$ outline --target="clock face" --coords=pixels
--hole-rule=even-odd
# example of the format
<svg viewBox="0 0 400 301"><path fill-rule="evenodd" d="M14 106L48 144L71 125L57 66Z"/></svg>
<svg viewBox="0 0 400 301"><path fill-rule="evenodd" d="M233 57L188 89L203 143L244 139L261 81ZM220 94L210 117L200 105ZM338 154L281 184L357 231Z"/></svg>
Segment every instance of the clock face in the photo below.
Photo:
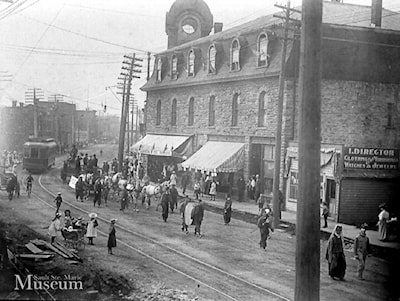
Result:
<svg viewBox="0 0 400 301"><path fill-rule="evenodd" d="M182 26L182 30L187 34L193 34L197 29L197 21L195 19L191 18L187 18L183 20L181 24Z"/></svg>
<svg viewBox="0 0 400 301"><path fill-rule="evenodd" d="M187 24L185 25L183 25L182 28L185 33L190 34L194 33L195 32L195 28L191 25Z"/></svg>

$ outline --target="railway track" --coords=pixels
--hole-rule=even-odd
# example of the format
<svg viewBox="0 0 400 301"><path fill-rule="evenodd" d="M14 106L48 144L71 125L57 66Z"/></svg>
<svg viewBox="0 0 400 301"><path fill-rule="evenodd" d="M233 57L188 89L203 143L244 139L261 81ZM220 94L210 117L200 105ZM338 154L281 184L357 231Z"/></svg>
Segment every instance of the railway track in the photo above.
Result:
<svg viewBox="0 0 400 301"><path fill-rule="evenodd" d="M250 282L240 277L192 256L133 230L127 228L117 223L118 235L118 243L152 261L195 282L197 285L215 293L219 300L291 300L272 290ZM43 199L33 192L32 194L35 198L53 208L52 199L56 195L45 186L48 185L54 185L50 178L54 171L46 175L39 177L39 184L43 190L53 197L49 201ZM64 203L82 213L88 214L90 212L79 206L79 203L74 203L64 200ZM107 224L109 220L104 214L105 218L99 217L97 218ZM108 234L98 230L101 235L107 236Z"/></svg>

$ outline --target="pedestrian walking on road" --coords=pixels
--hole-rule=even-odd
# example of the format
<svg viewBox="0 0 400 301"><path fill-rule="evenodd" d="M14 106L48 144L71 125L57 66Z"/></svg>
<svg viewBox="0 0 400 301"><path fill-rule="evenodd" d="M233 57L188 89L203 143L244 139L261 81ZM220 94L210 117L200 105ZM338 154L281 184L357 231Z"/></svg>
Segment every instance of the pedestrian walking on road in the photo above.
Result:
<svg viewBox="0 0 400 301"><path fill-rule="evenodd" d="M55 243L54 242L58 234L61 230L61 220L60 222L61 213L59 213L57 212L50 225L48 229L48 234L50 235L51 239L51 243Z"/></svg>
<svg viewBox="0 0 400 301"><path fill-rule="evenodd" d="M261 214L257 222L257 225L260 230L260 240L259 245L260 243L260 248L266 250L267 245L267 241L269 234L269 230L274 231L271 227L270 218L269 217L270 212L269 209L264 209Z"/></svg>
<svg viewBox="0 0 400 301"><path fill-rule="evenodd" d="M81 176L79 176L77 183L75 185L76 200L77 202L79 198L83 203L84 195L84 190L85 184Z"/></svg>
<svg viewBox="0 0 400 301"><path fill-rule="evenodd" d="M223 216L224 220L224 224L227 225L229 224L231 220L232 206L232 201L230 196L229 193L226 197L226 200L224 206Z"/></svg>
<svg viewBox="0 0 400 301"><path fill-rule="evenodd" d="M357 275L360 280L364 280L363 273L364 272L367 255L371 252L369 252L370 246L369 239L366 234L366 232L367 224L365 223L361 225L361 226L359 235L355 238L354 249L355 258L356 258L358 262Z"/></svg>
<svg viewBox="0 0 400 301"><path fill-rule="evenodd" d="M378 216L378 226L379 236L379 240L384 241L386 241L388 238L388 226L389 216L389 212L387 211L386 204L381 204L379 207L381 211Z"/></svg>
<svg viewBox="0 0 400 301"><path fill-rule="evenodd" d="M195 235L199 235L200 239L202 237L201 232L201 224L204 217L204 209L201 198L200 200L199 198L198 203L194 208L192 212L192 216L193 222L195 226Z"/></svg>
<svg viewBox="0 0 400 301"><path fill-rule="evenodd" d="M329 211L328 204L325 202L323 202L322 205L322 215L324 219L324 224L323 228L327 228L328 226L327 220L329 215Z"/></svg>
<svg viewBox="0 0 400 301"><path fill-rule="evenodd" d="M107 245L108 249L108 254L113 255L112 251L112 247L113 248L117 246L116 239L116 235L115 224L117 220L118 219L114 218L110 220L110 222L109 233Z"/></svg>
<svg viewBox="0 0 400 301"><path fill-rule="evenodd" d="M162 217L165 223L166 222L167 222L169 210L169 205L171 201L170 197L170 190L168 186L166 187L166 191L162 194L161 199Z"/></svg>
<svg viewBox="0 0 400 301"><path fill-rule="evenodd" d="M93 238L97 237L97 229L98 223L96 219L97 218L97 214L95 213L91 213L89 214L90 220L87 225L86 234L85 236L88 238L89 242L90 245L94 245L93 242Z"/></svg>
<svg viewBox="0 0 400 301"><path fill-rule="evenodd" d="M328 241L328 244L326 252L326 258L328 262L329 268L329 275L334 281L337 277L340 281L344 279L346 267L346 263L344 251L343 246L343 241L342 226L336 225Z"/></svg>
<svg viewBox="0 0 400 301"><path fill-rule="evenodd" d="M58 192L57 196L54 200L55 203L56 201L56 213L58 213L63 200L62 199L61 192Z"/></svg>

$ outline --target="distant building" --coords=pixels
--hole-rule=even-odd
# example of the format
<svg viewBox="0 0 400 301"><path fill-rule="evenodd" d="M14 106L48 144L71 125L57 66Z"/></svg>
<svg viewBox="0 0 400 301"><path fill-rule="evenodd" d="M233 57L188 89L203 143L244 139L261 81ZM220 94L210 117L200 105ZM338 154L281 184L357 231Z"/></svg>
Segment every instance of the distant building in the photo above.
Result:
<svg viewBox="0 0 400 301"><path fill-rule="evenodd" d="M283 31L282 20L269 15L223 31L220 23L212 24L213 20L203 0L176 0L167 15L168 49L156 55L153 74L142 88L148 95L145 111L147 136L134 146L152 169L159 169L173 161L194 172L215 175L220 183L219 191L236 190L236 179L242 174L246 179L258 173L263 181L263 193L272 193L275 143L282 43L279 37ZM358 224L376 222L379 204L385 202L400 215L400 204L394 201L399 195L400 104L399 100L400 68L400 15L379 7L379 1L373 1L373 7L340 3L336 1L323 1L323 9L321 107L321 199L329 204L331 218L339 222ZM299 104L298 83L300 43L291 33L285 64L284 110L283 114L280 188L284 195L286 208L296 211L298 178L298 112ZM210 26L214 26L214 34L208 36ZM299 14L292 14L292 18L302 19ZM154 175L162 172L153 170Z"/></svg>

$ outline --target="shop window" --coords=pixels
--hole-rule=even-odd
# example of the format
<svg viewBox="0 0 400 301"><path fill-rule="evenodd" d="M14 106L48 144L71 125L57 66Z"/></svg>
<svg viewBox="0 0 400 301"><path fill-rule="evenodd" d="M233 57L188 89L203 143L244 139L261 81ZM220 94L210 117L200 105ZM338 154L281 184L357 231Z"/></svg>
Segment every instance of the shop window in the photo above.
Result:
<svg viewBox="0 0 400 301"><path fill-rule="evenodd" d="M239 108L239 94L237 93L235 93L233 97L232 104L232 115L231 126L238 126L238 122Z"/></svg>
<svg viewBox="0 0 400 301"><path fill-rule="evenodd" d="M236 71L240 70L240 45L238 40L236 39L234 40L233 41L231 47L231 71Z"/></svg>
<svg viewBox="0 0 400 301"><path fill-rule="evenodd" d="M176 55L174 55L172 56L171 67L171 78L173 79L177 79L178 75L178 59Z"/></svg>
<svg viewBox="0 0 400 301"><path fill-rule="evenodd" d="M189 52L188 59L188 76L194 76L195 74L195 55L194 50L190 50Z"/></svg>
<svg viewBox="0 0 400 301"><path fill-rule="evenodd" d="M259 97L258 110L258 127L265 127L266 125L266 92L263 91L260 95Z"/></svg>
<svg viewBox="0 0 400 301"><path fill-rule="evenodd" d="M161 123L161 100L158 100L156 110L156 126L159 126Z"/></svg>
<svg viewBox="0 0 400 301"><path fill-rule="evenodd" d="M177 122L177 100L175 99L174 98L172 102L171 117L171 124L172 126L176 126Z"/></svg>
<svg viewBox="0 0 400 301"><path fill-rule="evenodd" d="M266 34L264 33L262 33L259 37L257 46L258 50L258 67L267 66L268 66L268 39Z"/></svg>
<svg viewBox="0 0 400 301"><path fill-rule="evenodd" d="M194 122L194 99L192 96L189 101L188 124L189 126L193 126Z"/></svg>
<svg viewBox="0 0 400 301"><path fill-rule="evenodd" d="M157 59L156 72L156 81L161 81L162 79L162 62L161 58L159 58Z"/></svg>
<svg viewBox="0 0 400 301"><path fill-rule="evenodd" d="M272 145L265 145L264 148L264 160L267 161L274 161L274 146Z"/></svg>
<svg viewBox="0 0 400 301"><path fill-rule="evenodd" d="M214 126L215 124L215 96L211 96L209 100L209 121L208 125L210 126Z"/></svg>
<svg viewBox="0 0 400 301"><path fill-rule="evenodd" d="M212 45L209 47L208 56L208 73L211 74L215 74L216 72L216 49L214 45Z"/></svg>
<svg viewBox="0 0 400 301"><path fill-rule="evenodd" d="M289 191L289 199L296 200L297 200L298 196L298 172L296 171L291 171L290 174Z"/></svg>

